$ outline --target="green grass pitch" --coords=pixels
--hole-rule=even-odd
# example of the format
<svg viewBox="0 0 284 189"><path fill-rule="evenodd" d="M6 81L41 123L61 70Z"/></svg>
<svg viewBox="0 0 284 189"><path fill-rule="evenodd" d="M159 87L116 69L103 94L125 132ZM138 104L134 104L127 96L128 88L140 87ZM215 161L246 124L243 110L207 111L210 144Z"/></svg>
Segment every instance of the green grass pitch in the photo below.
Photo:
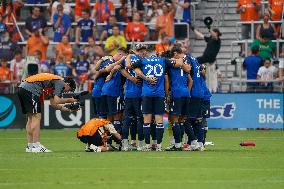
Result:
<svg viewBox="0 0 284 189"><path fill-rule="evenodd" d="M284 189L284 132L279 130L277 131L247 131L225 130L209 130L208 141L213 141L216 145L207 148L205 152L120 152L98 153L87 153L83 151L84 145L75 138L75 130L69 129L67 130L42 130L42 143L55 152L51 153L35 154L24 152L26 143L24 130L0 130L0 189L89 189L93 189L97 188L102 189L108 188L135 189L155 189L159 188L164 189L172 188L173 189L202 188L219 189ZM239 143L247 140L256 142L256 147L240 147ZM168 138L164 138L164 146L167 146Z"/></svg>

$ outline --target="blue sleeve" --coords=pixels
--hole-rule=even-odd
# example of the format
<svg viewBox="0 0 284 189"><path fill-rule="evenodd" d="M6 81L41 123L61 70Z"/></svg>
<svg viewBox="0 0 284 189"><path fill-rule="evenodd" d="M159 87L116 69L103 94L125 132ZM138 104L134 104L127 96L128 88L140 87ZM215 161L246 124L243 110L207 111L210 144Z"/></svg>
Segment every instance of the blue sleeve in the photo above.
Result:
<svg viewBox="0 0 284 189"><path fill-rule="evenodd" d="M121 69L125 69L126 61L127 60L123 60L121 63Z"/></svg>
<svg viewBox="0 0 284 189"><path fill-rule="evenodd" d="M166 70L168 68L172 68L174 66L175 62L174 60L166 59L164 59Z"/></svg>
<svg viewBox="0 0 284 189"><path fill-rule="evenodd" d="M142 63L141 59L136 59L135 61L131 60L131 65L133 69L136 68L141 68L142 67Z"/></svg>

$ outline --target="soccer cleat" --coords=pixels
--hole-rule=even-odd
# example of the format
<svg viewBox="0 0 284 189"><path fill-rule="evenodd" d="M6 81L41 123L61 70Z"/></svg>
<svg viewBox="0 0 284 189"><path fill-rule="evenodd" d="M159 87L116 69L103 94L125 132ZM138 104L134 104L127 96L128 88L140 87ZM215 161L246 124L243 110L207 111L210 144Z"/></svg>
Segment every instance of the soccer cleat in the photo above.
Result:
<svg viewBox="0 0 284 189"><path fill-rule="evenodd" d="M32 150L33 153L48 153L53 152L42 145L41 144L37 147L33 147Z"/></svg>
<svg viewBox="0 0 284 189"><path fill-rule="evenodd" d="M192 142L191 140L191 144L190 147L192 150L193 151L198 150L199 146L199 142L198 144L197 140L193 140Z"/></svg>
<svg viewBox="0 0 284 189"><path fill-rule="evenodd" d="M204 151L205 150L204 146L202 142L198 142L199 146L197 149L199 151Z"/></svg>
<svg viewBox="0 0 284 189"><path fill-rule="evenodd" d="M183 151L192 151L192 148L191 150L190 146L191 145L185 144L181 147Z"/></svg>
<svg viewBox="0 0 284 189"><path fill-rule="evenodd" d="M32 151L32 148L31 148L27 146L26 148L26 152L29 153L33 152Z"/></svg>
<svg viewBox="0 0 284 189"><path fill-rule="evenodd" d="M91 144L89 148L91 151L92 152L101 152L101 148L92 144Z"/></svg>
<svg viewBox="0 0 284 189"><path fill-rule="evenodd" d="M147 152L147 151L151 151L152 150L151 146L146 144L142 149L142 151Z"/></svg>
<svg viewBox="0 0 284 189"><path fill-rule="evenodd" d="M172 148L167 148L166 151L182 151L182 148L180 148L182 147L178 148L174 146L170 147Z"/></svg>
<svg viewBox="0 0 284 189"><path fill-rule="evenodd" d="M162 151L162 148L161 147L157 147L156 150L157 151Z"/></svg>
<svg viewBox="0 0 284 189"><path fill-rule="evenodd" d="M137 149L136 143L134 143L130 145L129 144L128 149L131 151L136 151Z"/></svg>
<svg viewBox="0 0 284 189"><path fill-rule="evenodd" d="M129 150L128 146L122 146L121 151L128 151Z"/></svg>
<svg viewBox="0 0 284 189"><path fill-rule="evenodd" d="M157 144L152 144L151 148L154 152L157 148Z"/></svg>
<svg viewBox="0 0 284 189"><path fill-rule="evenodd" d="M170 143L168 147L167 146L166 150L167 152L169 148L170 149L174 147L175 145L176 144L172 144Z"/></svg>
<svg viewBox="0 0 284 189"><path fill-rule="evenodd" d="M91 148L90 150L90 145L88 143L85 148L85 152L92 152Z"/></svg>

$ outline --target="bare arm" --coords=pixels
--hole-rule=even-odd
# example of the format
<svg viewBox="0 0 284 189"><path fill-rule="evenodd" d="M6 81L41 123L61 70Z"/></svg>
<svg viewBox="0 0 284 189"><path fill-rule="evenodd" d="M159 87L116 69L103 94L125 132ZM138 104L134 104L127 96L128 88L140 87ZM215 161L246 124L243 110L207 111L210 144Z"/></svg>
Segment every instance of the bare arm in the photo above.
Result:
<svg viewBox="0 0 284 189"><path fill-rule="evenodd" d="M153 77L147 77L145 76L140 68L135 68L134 70L137 75L144 80L152 84L155 84L157 82L157 78Z"/></svg>
<svg viewBox="0 0 284 189"><path fill-rule="evenodd" d="M75 37L75 41L78 45L80 43L80 39L79 41L80 37L80 33L81 29L78 27L76 28Z"/></svg>
<svg viewBox="0 0 284 189"><path fill-rule="evenodd" d="M139 79L137 79L137 78L132 76L124 69L122 69L121 72L122 75L126 78L131 81L135 84L139 83Z"/></svg>
<svg viewBox="0 0 284 189"><path fill-rule="evenodd" d="M197 37L198 38L200 39L204 39L204 35L200 32L197 30L195 29L193 30Z"/></svg>
<svg viewBox="0 0 284 189"><path fill-rule="evenodd" d="M188 76L188 88L191 89L193 85L193 81L189 73Z"/></svg>
<svg viewBox="0 0 284 189"><path fill-rule="evenodd" d="M165 92L166 98L168 96L170 87L170 80L168 75L165 75Z"/></svg>
<svg viewBox="0 0 284 189"><path fill-rule="evenodd" d="M60 98L60 97L55 95L54 97L50 99L51 106L52 105L56 105L68 103L72 103L77 101L76 99L72 98Z"/></svg>

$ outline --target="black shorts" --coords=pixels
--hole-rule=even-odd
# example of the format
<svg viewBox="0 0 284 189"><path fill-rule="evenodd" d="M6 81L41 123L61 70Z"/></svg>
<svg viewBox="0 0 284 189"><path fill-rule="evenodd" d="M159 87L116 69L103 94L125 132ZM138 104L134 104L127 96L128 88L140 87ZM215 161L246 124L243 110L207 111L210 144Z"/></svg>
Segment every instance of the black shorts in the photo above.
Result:
<svg viewBox="0 0 284 189"><path fill-rule="evenodd" d="M176 115L181 116L179 115L188 116L189 114L189 109L190 97L183 97L179 98L175 98L171 99L170 105L170 109L169 113L173 115Z"/></svg>
<svg viewBox="0 0 284 189"><path fill-rule="evenodd" d="M33 94L29 91L26 90L22 88L19 88L18 93L18 95L22 109L22 113L24 114L31 113L41 113L41 104L39 96L37 96Z"/></svg>
<svg viewBox="0 0 284 189"><path fill-rule="evenodd" d="M210 101L203 101L202 104L202 112L203 118L210 118Z"/></svg>
<svg viewBox="0 0 284 189"><path fill-rule="evenodd" d="M189 116L187 117L195 119L197 118L201 118L203 117L202 112L202 105L203 99L201 98L192 97L190 98L189 109Z"/></svg>
<svg viewBox="0 0 284 189"><path fill-rule="evenodd" d="M102 95L102 100L103 104L106 108L106 114L109 115L113 115L118 113L122 111L123 111L124 107L123 99L121 99L119 95L119 97L108 96L104 95L103 97Z"/></svg>
<svg viewBox="0 0 284 189"><path fill-rule="evenodd" d="M165 113L165 105L164 98L162 97L142 97L142 113L145 114L162 115Z"/></svg>
<svg viewBox="0 0 284 189"><path fill-rule="evenodd" d="M102 146L104 144L102 138L101 134L100 134L98 130L93 136L86 136L78 137L78 139L82 142L90 145L91 144L92 144L96 146Z"/></svg>
<svg viewBox="0 0 284 189"><path fill-rule="evenodd" d="M142 116L141 105L141 98L126 98L125 101L125 116L131 116L142 117L143 115Z"/></svg>
<svg viewBox="0 0 284 189"><path fill-rule="evenodd" d="M97 115L100 116L106 116L107 109L106 106L106 102L103 101L103 97L93 97L94 103L95 103L96 111Z"/></svg>

